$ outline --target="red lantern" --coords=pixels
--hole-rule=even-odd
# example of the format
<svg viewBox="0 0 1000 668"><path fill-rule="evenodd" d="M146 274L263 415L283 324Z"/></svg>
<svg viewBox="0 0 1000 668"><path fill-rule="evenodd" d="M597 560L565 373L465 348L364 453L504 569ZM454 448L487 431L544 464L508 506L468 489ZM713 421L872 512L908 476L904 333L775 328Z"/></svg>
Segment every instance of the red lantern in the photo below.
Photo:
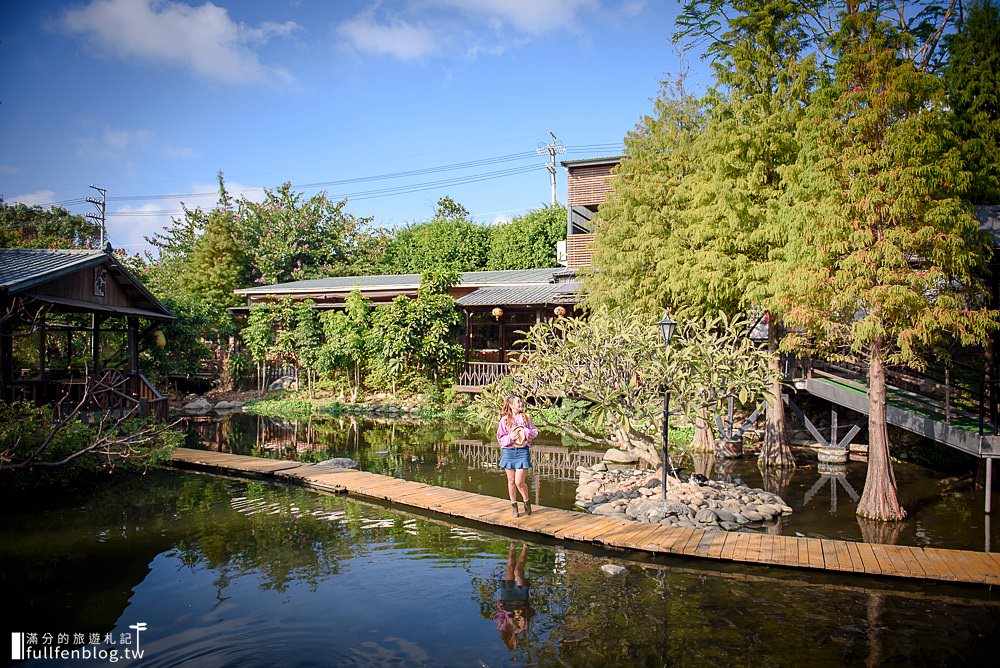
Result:
<svg viewBox="0 0 1000 668"><path fill-rule="evenodd" d="M562 317L566 315L566 310L565 308L561 306L557 306L554 310L554 314L558 317Z"/></svg>
<svg viewBox="0 0 1000 668"><path fill-rule="evenodd" d="M503 309L499 307L496 307L492 309L492 315L498 320L502 317L504 313Z"/></svg>

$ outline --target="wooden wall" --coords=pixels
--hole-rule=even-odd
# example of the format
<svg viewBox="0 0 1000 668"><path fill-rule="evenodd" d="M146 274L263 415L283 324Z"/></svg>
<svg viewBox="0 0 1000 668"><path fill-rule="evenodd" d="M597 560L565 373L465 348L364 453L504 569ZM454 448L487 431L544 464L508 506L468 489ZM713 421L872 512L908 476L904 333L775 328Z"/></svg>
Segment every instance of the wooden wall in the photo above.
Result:
<svg viewBox="0 0 1000 668"><path fill-rule="evenodd" d="M568 170L568 206L581 205L599 205L605 201L607 194L611 190L610 181L612 165L592 165L572 167Z"/></svg>
<svg viewBox="0 0 1000 668"><path fill-rule="evenodd" d="M592 249L594 238L594 233L587 234L574 234L567 238L567 268L590 267L592 258Z"/></svg>

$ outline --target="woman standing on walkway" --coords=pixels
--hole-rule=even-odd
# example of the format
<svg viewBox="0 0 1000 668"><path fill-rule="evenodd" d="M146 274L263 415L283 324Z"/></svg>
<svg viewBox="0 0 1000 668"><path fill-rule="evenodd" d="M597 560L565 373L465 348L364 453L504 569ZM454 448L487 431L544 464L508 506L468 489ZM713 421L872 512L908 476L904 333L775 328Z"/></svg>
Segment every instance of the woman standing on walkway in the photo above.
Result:
<svg viewBox="0 0 1000 668"><path fill-rule="evenodd" d="M522 412L522 402L517 396L511 395L504 399L497 431L497 439L502 449L500 467L504 469L507 476L508 492L512 507L513 517L519 517L517 502L517 492L520 491L524 504L525 514L530 515L532 511L528 495L528 489L525 481L527 470L531 467L530 444L539 433L526 413Z"/></svg>

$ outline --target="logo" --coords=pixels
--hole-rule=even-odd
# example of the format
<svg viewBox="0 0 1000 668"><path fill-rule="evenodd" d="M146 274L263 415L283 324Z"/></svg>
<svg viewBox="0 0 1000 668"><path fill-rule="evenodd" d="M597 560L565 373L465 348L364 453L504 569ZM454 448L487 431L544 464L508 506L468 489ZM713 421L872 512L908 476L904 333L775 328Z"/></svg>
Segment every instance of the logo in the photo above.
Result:
<svg viewBox="0 0 1000 668"><path fill-rule="evenodd" d="M117 635L113 632L101 633L63 632L57 633L11 632L11 660L16 661L36 659L77 660L97 660L116 663L120 660L132 661L141 659L145 656L140 644L140 634L148 630L146 622L138 622L127 627L135 632L122 632Z"/></svg>

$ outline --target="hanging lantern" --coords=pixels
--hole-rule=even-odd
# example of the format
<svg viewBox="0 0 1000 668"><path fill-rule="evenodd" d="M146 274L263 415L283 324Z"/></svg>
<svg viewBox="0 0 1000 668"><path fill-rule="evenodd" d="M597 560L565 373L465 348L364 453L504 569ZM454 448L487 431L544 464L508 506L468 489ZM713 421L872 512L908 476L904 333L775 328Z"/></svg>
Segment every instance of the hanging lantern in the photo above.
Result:
<svg viewBox="0 0 1000 668"><path fill-rule="evenodd" d="M491 312L494 317L498 320L504 315L504 313L503 309L499 307L494 307Z"/></svg>
<svg viewBox="0 0 1000 668"><path fill-rule="evenodd" d="M164 348L166 345L166 340L164 332L159 329L157 329L152 332L154 338L155 346L158 348Z"/></svg>
<svg viewBox="0 0 1000 668"><path fill-rule="evenodd" d="M566 315L566 309L562 306L557 306L554 310L554 314L558 317L562 317Z"/></svg>

